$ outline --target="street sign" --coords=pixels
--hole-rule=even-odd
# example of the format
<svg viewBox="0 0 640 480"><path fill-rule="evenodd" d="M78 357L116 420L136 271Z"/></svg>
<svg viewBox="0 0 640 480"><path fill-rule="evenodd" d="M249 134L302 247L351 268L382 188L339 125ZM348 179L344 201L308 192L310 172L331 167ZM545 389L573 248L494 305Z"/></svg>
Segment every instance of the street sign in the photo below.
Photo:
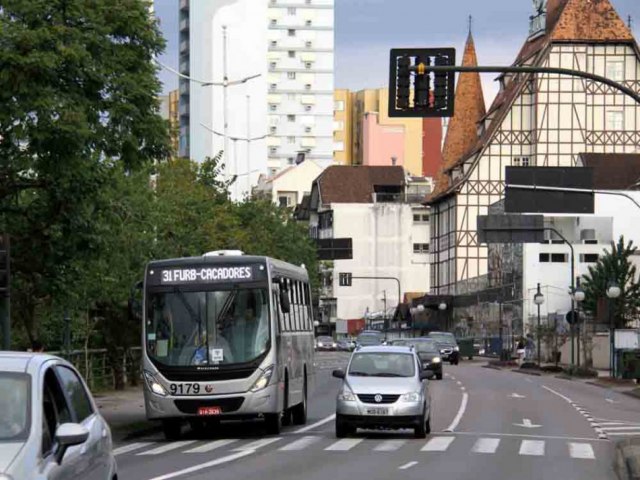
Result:
<svg viewBox="0 0 640 480"><path fill-rule="evenodd" d="M567 312L567 313L565 317L566 321L571 325L573 325L581 322L581 320L579 312L578 312L574 310Z"/></svg>
<svg viewBox="0 0 640 480"><path fill-rule="evenodd" d="M339 286L344 287L351 287L352 285L352 273L339 273Z"/></svg>
<svg viewBox="0 0 640 480"><path fill-rule="evenodd" d="M485 244L494 243L498 244L505 243L540 243L544 241L544 217L541 215L523 215L505 214L503 215L493 215L477 216L477 222L478 240L480 244Z"/></svg>
<svg viewBox="0 0 640 480"><path fill-rule="evenodd" d="M594 214L594 193L562 191L563 188L582 189L594 189L593 169L586 167L506 167L505 212L510 213L561 213ZM544 187L556 188L557 190L545 190Z"/></svg>
<svg viewBox="0 0 640 480"><path fill-rule="evenodd" d="M441 67L455 66L455 48L433 48L431 49L392 49L390 56L389 99L388 112L390 117L452 117L454 112L455 84L455 72L438 72L428 71L428 67L432 66Z"/></svg>

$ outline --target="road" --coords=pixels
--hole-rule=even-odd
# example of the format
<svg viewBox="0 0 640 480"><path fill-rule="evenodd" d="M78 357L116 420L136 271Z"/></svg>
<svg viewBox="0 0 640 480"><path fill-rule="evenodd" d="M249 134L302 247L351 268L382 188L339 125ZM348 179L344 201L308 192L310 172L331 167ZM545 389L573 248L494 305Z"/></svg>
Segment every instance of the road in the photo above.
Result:
<svg viewBox="0 0 640 480"><path fill-rule="evenodd" d="M258 424L226 424L217 432L202 437L186 431L183 441L165 442L159 434L116 446L120 478L142 480L195 479L233 480L258 477L298 480L354 479L421 479L428 478L490 480L499 478L585 480L603 480L616 478L611 466L613 461L613 440L640 434L640 401L592 385L549 377L537 377L511 372L482 368L482 362L464 362L457 366L445 365L445 380L431 382L433 402L432 433L426 440L414 439L411 431L359 432L355 437L339 441L335 438L332 418L339 381L330 376L331 369L344 365L349 356L341 353L324 353L318 355L319 375L317 388L309 403L309 421L306 427L288 427L280 436L266 437Z"/></svg>

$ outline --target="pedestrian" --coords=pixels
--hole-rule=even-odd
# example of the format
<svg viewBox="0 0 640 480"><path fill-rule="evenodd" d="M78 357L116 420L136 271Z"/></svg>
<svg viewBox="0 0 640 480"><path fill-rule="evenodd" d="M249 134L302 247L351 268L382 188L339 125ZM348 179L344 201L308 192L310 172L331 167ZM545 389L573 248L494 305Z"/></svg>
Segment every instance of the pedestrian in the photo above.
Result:
<svg viewBox="0 0 640 480"><path fill-rule="evenodd" d="M523 363L525 355L525 346L524 342L522 338L519 339L517 346L517 351L516 351L518 359L520 366Z"/></svg>

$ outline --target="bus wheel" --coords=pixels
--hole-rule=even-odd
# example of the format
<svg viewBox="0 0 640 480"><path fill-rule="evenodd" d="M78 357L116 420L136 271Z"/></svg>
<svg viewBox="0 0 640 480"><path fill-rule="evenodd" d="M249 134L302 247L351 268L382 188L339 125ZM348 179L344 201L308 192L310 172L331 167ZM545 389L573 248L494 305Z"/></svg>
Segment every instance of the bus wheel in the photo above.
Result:
<svg viewBox="0 0 640 480"><path fill-rule="evenodd" d="M168 419L162 421L162 426L164 435L167 440L177 440L180 438L182 430L182 422L177 419Z"/></svg>
<svg viewBox="0 0 640 480"><path fill-rule="evenodd" d="M282 413L277 413L273 414L265 414L265 424L267 433L271 435L280 435L282 428Z"/></svg>
<svg viewBox="0 0 640 480"><path fill-rule="evenodd" d="M307 423L307 381L305 376L303 391L303 398L301 403L293 407L292 411L293 423L295 425L303 425Z"/></svg>

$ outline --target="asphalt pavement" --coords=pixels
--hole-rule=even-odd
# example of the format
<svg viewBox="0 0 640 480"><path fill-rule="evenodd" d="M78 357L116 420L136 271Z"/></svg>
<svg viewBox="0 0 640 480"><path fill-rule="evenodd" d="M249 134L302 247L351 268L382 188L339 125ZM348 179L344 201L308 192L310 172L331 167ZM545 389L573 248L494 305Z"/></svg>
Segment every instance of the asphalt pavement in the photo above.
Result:
<svg viewBox="0 0 640 480"><path fill-rule="evenodd" d="M309 421L305 427L286 427L280 436L266 436L259 423L223 423L218 431L198 434L186 430L182 441L166 442L159 433L117 444L116 451L120 479L153 480L184 479L219 480L262 477L266 478L318 480L335 479L458 479L491 480L504 478L533 479L582 479L604 480L616 478L612 468L615 439L640 436L640 400L585 383L482 368L482 362L463 362L456 366L445 365L445 379L431 382L433 403L432 434L425 440L414 439L411 431L361 431L354 437L341 440L335 439L333 418L338 381L331 377L331 370L344 365L349 356L343 353L320 353L317 358L319 370L316 390L309 398Z"/></svg>

